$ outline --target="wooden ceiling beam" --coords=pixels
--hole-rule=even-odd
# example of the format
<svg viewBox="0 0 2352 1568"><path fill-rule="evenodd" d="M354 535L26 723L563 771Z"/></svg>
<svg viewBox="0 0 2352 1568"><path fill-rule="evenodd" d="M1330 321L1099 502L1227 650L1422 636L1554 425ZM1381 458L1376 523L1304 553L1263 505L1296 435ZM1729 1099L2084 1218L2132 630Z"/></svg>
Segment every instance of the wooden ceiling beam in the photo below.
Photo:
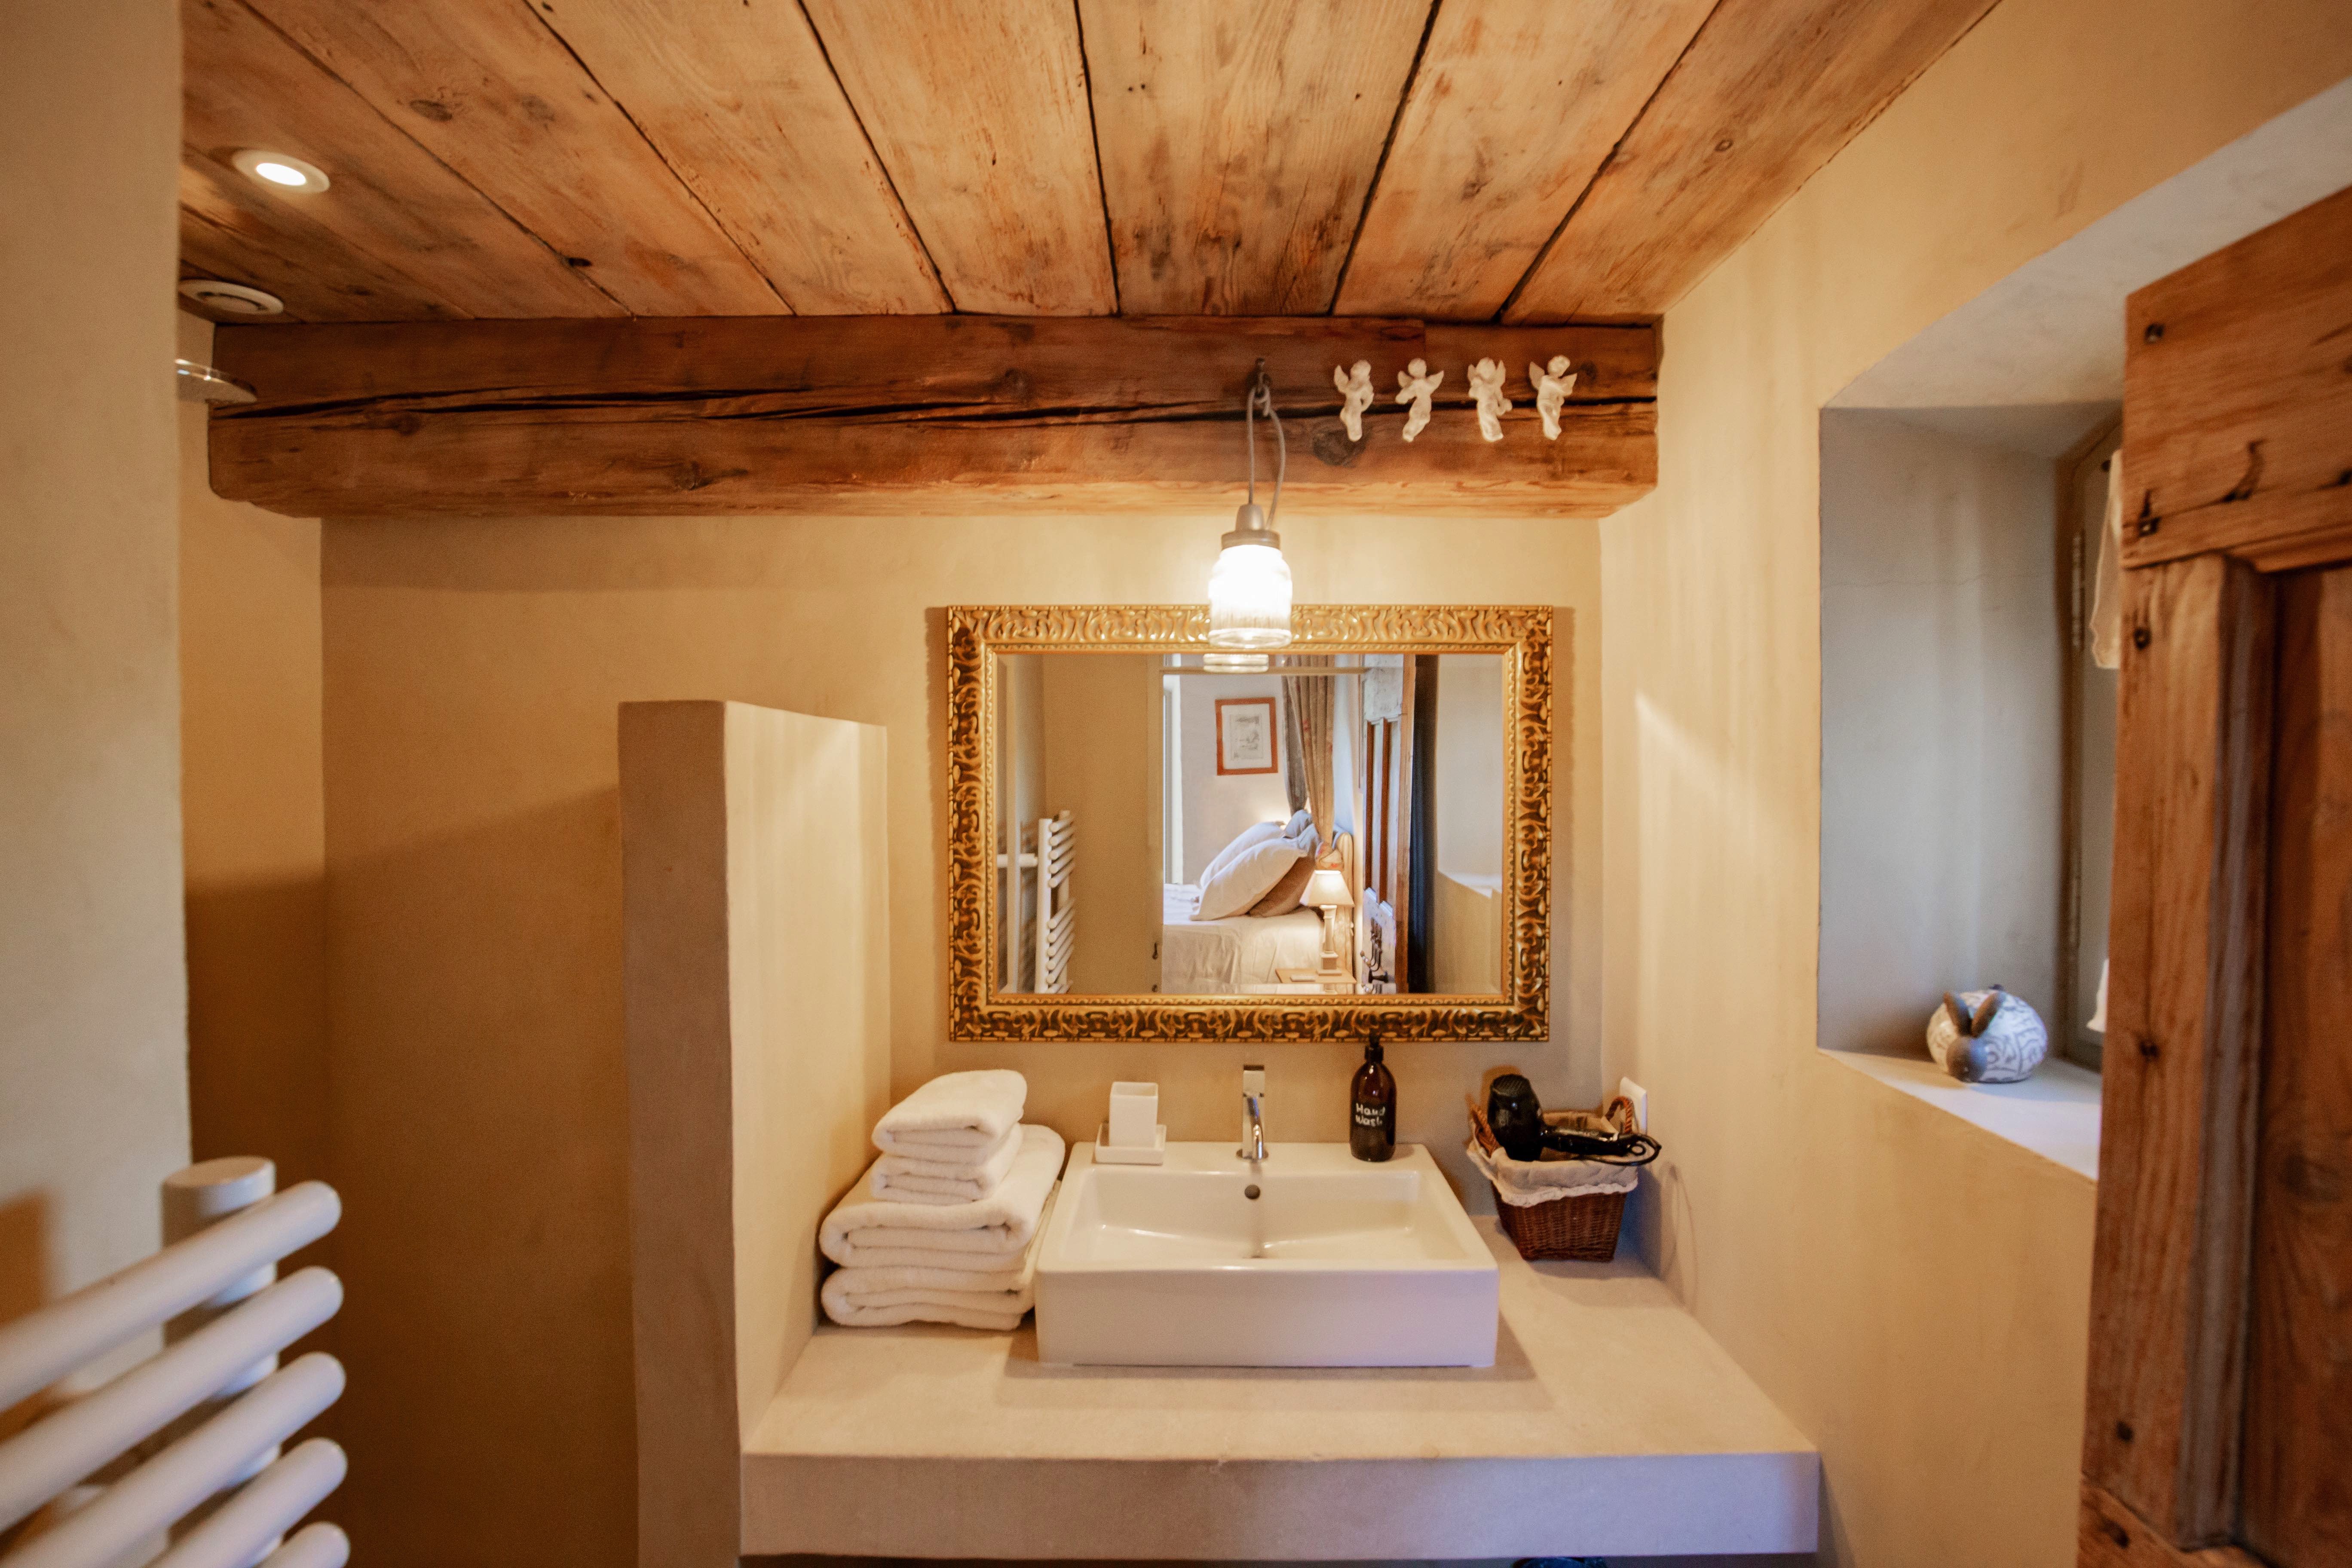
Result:
<svg viewBox="0 0 2352 1568"><path fill-rule="evenodd" d="M1991 8L1993 0L1721 0L1503 311L1505 320L1526 321L1663 313L1762 225L1771 214Z"/></svg>
<svg viewBox="0 0 2352 1568"><path fill-rule="evenodd" d="M184 51L183 256L212 276L262 288L283 297L296 316L314 320L373 320L478 316L618 316L619 307L240 0L185 0L181 11ZM293 154L331 171L332 189L320 198L268 190L230 167L234 153L250 147Z"/></svg>
<svg viewBox="0 0 2352 1568"><path fill-rule="evenodd" d="M397 4L355 5L344 0L252 0L257 10L444 165L467 181L628 311L650 314L756 314L788 310L780 295L556 36L520 0L398 0ZM340 181L354 169L333 154L317 161ZM381 176L388 188L402 189L394 171Z"/></svg>
<svg viewBox="0 0 2352 1568"><path fill-rule="evenodd" d="M1286 509L1600 516L1645 493L1655 482L1656 332L1645 324L1520 328L1340 318L1019 318L877 316L600 321L486 321L222 329L214 359L257 393L257 402L212 416L210 477L217 493L294 515L844 512L1213 509L1230 504L1244 468L1241 395L1257 358L1268 362L1290 441ZM1566 353L1580 373L1559 440L1544 439L1523 377L1527 363ZM1504 441L1483 441L1465 389L1466 363L1491 354L1513 369ZM1435 420L1408 445L1392 394L1397 370L1417 356L1447 372ZM1367 358L1381 394L1357 444L1340 430L1331 370Z"/></svg>
<svg viewBox="0 0 2352 1568"><path fill-rule="evenodd" d="M1338 309L1351 315L1400 313L1456 319L1490 319L1498 311L1706 17L1715 0L1618 0L1605 5L1448 5L1439 9L1339 294Z"/></svg>
<svg viewBox="0 0 2352 1568"><path fill-rule="evenodd" d="M924 250L802 11L792 4L679 5L672 0L537 0L539 13L798 313L852 314L941 311L950 303Z"/></svg>
<svg viewBox="0 0 2352 1568"><path fill-rule="evenodd" d="M1070 0L898 0L885 5L850 0L805 0L805 11L957 310L1039 316L1107 314L1118 309L1076 12Z"/></svg>
<svg viewBox="0 0 2352 1568"><path fill-rule="evenodd" d="M1125 313L1314 314L1330 309L1341 268L1432 9L1431 0L1255 0L1249 5L1201 5L1198 0L1079 0L1103 183Z"/></svg>

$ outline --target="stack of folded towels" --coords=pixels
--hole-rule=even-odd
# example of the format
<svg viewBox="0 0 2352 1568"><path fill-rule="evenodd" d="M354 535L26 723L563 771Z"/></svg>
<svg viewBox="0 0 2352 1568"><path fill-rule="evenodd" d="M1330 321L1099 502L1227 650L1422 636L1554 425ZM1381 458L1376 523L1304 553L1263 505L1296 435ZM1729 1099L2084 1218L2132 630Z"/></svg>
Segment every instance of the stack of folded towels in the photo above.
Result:
<svg viewBox="0 0 2352 1568"><path fill-rule="evenodd" d="M827 1277L820 1292L827 1317L844 1326L879 1326L936 1321L1001 1331L1014 1329L1033 1305L1035 1254L1062 1163L1064 1141L1048 1127L1021 1124L1027 1086L1017 1071L956 1072L931 1080L884 1115L872 1137L882 1154L821 1225L820 1248L841 1268Z"/></svg>

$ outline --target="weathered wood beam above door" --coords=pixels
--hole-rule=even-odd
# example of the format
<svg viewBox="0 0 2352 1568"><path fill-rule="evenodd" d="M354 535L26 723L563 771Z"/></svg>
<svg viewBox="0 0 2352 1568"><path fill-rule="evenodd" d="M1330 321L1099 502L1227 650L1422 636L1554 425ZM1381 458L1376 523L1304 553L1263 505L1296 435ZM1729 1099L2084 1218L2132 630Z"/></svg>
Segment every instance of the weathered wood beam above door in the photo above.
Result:
<svg viewBox="0 0 2352 1568"><path fill-rule="evenodd" d="M1646 323L1522 327L1338 318L1037 318L906 316L436 322L222 328L214 358L258 400L212 416L211 479L217 493L295 515L998 511L1229 506L1244 477L1242 394L1257 358L1267 361L1289 439L1286 510L1595 516L1625 505L1655 484L1656 331ZM1543 437L1526 369L1558 353L1573 361L1579 376L1557 441ZM1497 357L1510 371L1504 440L1484 442L1466 391L1467 364ZM1396 374L1416 356L1446 374L1432 424L1406 444ZM1344 436L1331 371L1367 359L1379 396L1358 444ZM1273 479L1271 432L1261 431L1260 480Z"/></svg>
<svg viewBox="0 0 2352 1568"><path fill-rule="evenodd" d="M2352 188L2347 188L2135 292L2127 301L2125 391L2134 413L2121 457L2126 505L2124 562L2132 568L2219 549L2269 572L2342 560L2352 552Z"/></svg>

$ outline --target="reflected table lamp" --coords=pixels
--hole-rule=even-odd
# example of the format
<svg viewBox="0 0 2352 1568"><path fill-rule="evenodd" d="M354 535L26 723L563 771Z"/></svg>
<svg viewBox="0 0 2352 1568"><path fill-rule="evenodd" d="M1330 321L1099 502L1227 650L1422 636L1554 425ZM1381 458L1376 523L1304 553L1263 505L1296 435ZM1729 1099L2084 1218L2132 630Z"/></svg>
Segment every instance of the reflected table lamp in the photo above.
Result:
<svg viewBox="0 0 2352 1568"><path fill-rule="evenodd" d="M1325 990L1347 989L1352 984L1352 976L1343 966L1338 942L1336 910L1353 906L1354 901L1339 869L1321 867L1312 873L1301 901L1322 910L1324 931L1318 981Z"/></svg>

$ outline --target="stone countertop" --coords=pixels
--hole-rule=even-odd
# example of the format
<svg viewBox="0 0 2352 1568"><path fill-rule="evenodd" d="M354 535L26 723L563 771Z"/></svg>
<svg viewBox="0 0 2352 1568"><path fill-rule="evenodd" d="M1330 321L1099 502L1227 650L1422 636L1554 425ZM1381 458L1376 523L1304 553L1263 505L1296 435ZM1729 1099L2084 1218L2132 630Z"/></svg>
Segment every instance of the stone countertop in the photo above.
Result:
<svg viewBox="0 0 2352 1568"><path fill-rule="evenodd" d="M1034 1329L997 1335L942 1327L818 1331L744 1446L744 1551L938 1557L1359 1558L1801 1552L1815 1548L1819 1453L1657 1280L1636 1265L1527 1264L1487 1216L1475 1221L1501 1265L1501 1324L1495 1367L1483 1369L1060 1368L1037 1362Z"/></svg>

